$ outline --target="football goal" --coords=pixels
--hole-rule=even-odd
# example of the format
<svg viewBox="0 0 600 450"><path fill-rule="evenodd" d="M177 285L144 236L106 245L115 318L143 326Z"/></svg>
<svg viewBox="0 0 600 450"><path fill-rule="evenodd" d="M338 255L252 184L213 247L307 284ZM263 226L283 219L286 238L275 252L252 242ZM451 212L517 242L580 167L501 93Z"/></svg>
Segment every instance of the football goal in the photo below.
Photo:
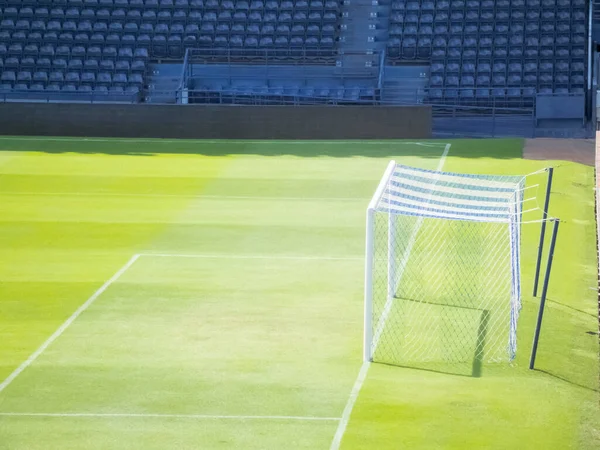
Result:
<svg viewBox="0 0 600 450"><path fill-rule="evenodd" d="M404 366L426 363L508 362L514 360L517 350L517 327L521 305L521 254L522 224L534 222L542 223L545 232L545 221L552 220L547 214L552 168L538 173L549 172L546 187L546 200L542 208L538 203L539 184L527 183L528 176L502 176L463 174L426 170L397 164L391 161L367 210L365 287L364 360ZM554 245L548 255L543 295L544 300ZM538 274L544 239L542 235L538 256ZM555 242L557 226L551 238Z"/></svg>

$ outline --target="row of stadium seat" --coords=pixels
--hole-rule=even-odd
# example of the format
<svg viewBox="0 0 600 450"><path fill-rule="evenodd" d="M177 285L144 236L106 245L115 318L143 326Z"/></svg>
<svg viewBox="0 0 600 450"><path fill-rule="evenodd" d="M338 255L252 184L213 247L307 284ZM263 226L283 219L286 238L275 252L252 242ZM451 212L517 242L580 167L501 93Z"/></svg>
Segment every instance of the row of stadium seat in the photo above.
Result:
<svg viewBox="0 0 600 450"><path fill-rule="evenodd" d="M293 11L328 10L335 11L339 9L339 4L337 0L299 0L295 2L288 0L279 1L275 0L262 0L242 1L224 0L220 2L216 0L208 0L202 5L189 5L179 6L173 10L169 9L142 9L128 5L124 8L91 8L87 7L83 9L76 7L66 8L56 7L52 8L40 7L34 9L27 7L22 8L8 7L1 11L3 18L16 20L21 19L35 19L54 18L58 19L71 18L90 18L107 19L111 18L120 20L128 16L151 18L158 18L183 17L191 12L208 12L222 10L253 11Z"/></svg>
<svg viewBox="0 0 600 450"><path fill-rule="evenodd" d="M93 85L97 83L106 85L115 84L125 85L128 84L141 86L143 83L142 74L136 74L116 73L102 72L96 73L91 71L87 72L71 71L66 72L60 71L54 71L50 72L42 71L33 72L25 71L15 72L8 70L4 70L0 76L0 82L6 83L19 82L28 83L32 82L47 83L61 83L65 82L72 83L81 83Z"/></svg>
<svg viewBox="0 0 600 450"><path fill-rule="evenodd" d="M534 87L541 83L549 85L555 84L567 86L570 84L574 84L583 86L584 80L584 75L575 75L561 74L553 75L552 73L527 76L523 77L519 74L502 74L496 73L492 75L478 75L477 77L470 75L446 75L445 77L437 75L430 76L430 86L435 87L471 87L512 86L517 87L521 86L530 87Z"/></svg>
<svg viewBox="0 0 600 450"><path fill-rule="evenodd" d="M428 40L416 40L408 38L402 41L397 39L392 39L388 42L387 51L388 56L392 59L416 59L438 60L447 58L450 59L468 59L482 57L507 58L505 57L534 59L541 58L550 58L554 56L562 57L571 55L573 59L581 59L585 58L586 50L584 45L581 45L559 48L552 47L540 48L535 47L531 48L520 46L512 46L477 48L447 47L433 47Z"/></svg>
<svg viewBox="0 0 600 450"><path fill-rule="evenodd" d="M20 44L13 44L8 47L0 42L0 57L11 56L29 56L34 57L38 56L71 55L77 57L96 57L129 59L138 58L148 58L149 53L147 47L119 47L114 45L80 44L72 46L48 44L44 45L30 44L24 46ZM277 35L273 36L245 36L241 35L219 36L202 35L197 38L187 41L192 46L200 46L226 48L258 48L287 47L294 48L333 49L336 40L332 37L298 36ZM172 37L156 36L151 40L136 41L138 45L152 45L155 51L152 53L157 54L157 48L161 47L174 46L176 51L183 52L181 46L182 42L180 38L176 39ZM128 41L127 44L136 44Z"/></svg>
<svg viewBox="0 0 600 450"><path fill-rule="evenodd" d="M394 12L391 16L392 23L399 23L428 25L435 24L471 22L476 26L488 23L498 23L503 24L515 21L521 22L525 21L535 23L545 23L557 21L561 23L573 21L579 22L585 24L586 16L585 10L580 10L560 11L556 12L554 11L534 10L526 11L514 10L510 12L506 11L502 13L494 11L467 11L466 13L461 11L449 14L445 12L439 12L435 14L429 13L423 13L419 15L414 13L406 14L402 12Z"/></svg>
<svg viewBox="0 0 600 450"><path fill-rule="evenodd" d="M338 14L334 12L325 12L313 11L309 13L303 12L290 13L286 12L277 13L269 12L264 14L257 12L251 13L222 11L218 13L207 13L192 20L182 21L172 24L163 22L156 24L146 21L142 23L132 22L112 22L84 20L80 21L68 20L62 21L53 19L48 21L38 20L32 21L22 20L15 22L9 19L3 19L0 23L0 30L13 31L43 31L94 32L123 31L151 33L161 29L166 30L157 32L169 32L170 27L183 27L187 24L212 23L222 22L227 23L284 23L289 24L294 22L303 23L311 22L316 23L324 22L329 23L338 21Z"/></svg>
<svg viewBox="0 0 600 450"><path fill-rule="evenodd" d="M9 57L5 59L0 58L0 69L8 70L23 69L29 70L32 68L43 70L51 69L68 69L74 71L82 70L91 71L106 71L111 72L113 71L137 73L144 73L146 69L145 61L137 60L131 62L127 60L110 60L85 59L74 58L70 59L60 58L50 58L44 57L35 59L30 57L21 58Z"/></svg>
<svg viewBox="0 0 600 450"><path fill-rule="evenodd" d="M584 92L583 89L574 90L570 90L566 88L543 88L539 89L523 87L495 87L497 88L485 89L481 88L473 89L438 89L432 88L428 90L427 97L431 100L439 99L454 100L459 98L466 99L482 99L497 98L501 99L508 98L521 99L524 97L534 97L537 93L550 94L561 94L576 93L580 94Z"/></svg>
<svg viewBox="0 0 600 450"><path fill-rule="evenodd" d="M0 94L8 92L45 92L91 92L107 94L112 93L125 93L132 94L141 93L139 85L129 85L125 86L121 85L113 85L109 86L105 85L98 85L94 86L87 84L82 84L78 85L71 83L60 84L56 83L47 84L37 83L28 84L26 83L10 83L0 82Z"/></svg>
<svg viewBox="0 0 600 450"><path fill-rule="evenodd" d="M508 9L529 9L542 7L546 10L551 9L564 9L569 10L573 8L585 8L587 3L586 0L426 0L422 1L410 0L393 0L391 7L393 11L415 11L419 12L442 11L468 9L474 9L502 11Z"/></svg>
<svg viewBox="0 0 600 450"><path fill-rule="evenodd" d="M503 61L494 62L481 60L483 61L463 61L462 64L458 62L451 62L447 64L435 63L431 65L431 75L459 73L464 75L473 74L506 74L506 73L518 75L522 74L526 75L548 74L552 75L569 74L583 74L585 70L585 64L581 61L570 64L568 60L549 61L545 60L537 62L522 62L518 61L507 64Z"/></svg>
<svg viewBox="0 0 600 450"><path fill-rule="evenodd" d="M76 48L91 45L103 48L117 48L120 44L125 45L119 52L128 53L127 49L137 46L145 46L165 44L176 46L181 45L192 46L197 42L201 45L230 46L234 47L245 45L267 47L275 45L307 46L332 45L336 39L330 35L314 35L307 33L296 35L292 33L279 31L273 34L263 35L241 34L233 32L229 34L219 33L185 36L173 35L169 36L159 35L152 37L144 35L129 38L127 34L122 37L109 35L103 40L94 37L90 38L77 37L77 39L60 39L56 42L61 46L67 45ZM38 45L38 43L31 43L24 45L20 43L12 44L7 47L0 38L0 55L8 54L13 55L37 55L50 45Z"/></svg>
<svg viewBox="0 0 600 450"><path fill-rule="evenodd" d="M454 73L473 74L478 73L482 74L491 73L529 73L533 74L540 73L579 73L583 74L585 70L585 65L583 61L570 62L567 58L566 60L514 61L507 62L501 61L492 62L488 60L453 62L449 62L445 64L439 63L433 63L430 68L431 74L450 73Z"/></svg>
<svg viewBox="0 0 600 450"><path fill-rule="evenodd" d="M558 34L551 36L525 36L521 34L502 35L498 35L494 37L488 36L478 36L452 37L449 40L447 35L434 37L422 36L418 38L408 34L404 34L402 39L398 38L392 38L391 42L420 42L427 43L427 46L444 48L448 47L473 48L484 48L514 46L523 46L532 48L545 47L557 47L573 45L580 46L585 46L586 42L585 35L579 34L568 35Z"/></svg>
<svg viewBox="0 0 600 450"><path fill-rule="evenodd" d="M38 47L35 43L24 46L20 44L13 44L9 46L0 43L0 57L25 55L28 56L38 56L43 57L64 56L79 57L106 58L130 60L134 59L147 59L149 55L148 49L144 47L130 47L102 46L94 45L90 46L78 45L74 46L47 44Z"/></svg>
<svg viewBox="0 0 600 450"><path fill-rule="evenodd" d="M43 9L56 8L66 8L73 7L81 9L90 8L102 8L106 9L119 8L128 9L128 8L161 10L166 9L209 9L217 7L228 0L26 0L14 1L7 0L9 5L0 10L6 16L15 16L24 15L29 16L33 13L35 15L44 15ZM242 0L235 2L242 5L260 2L261 0ZM308 0L298 0L297 3L301 8L308 4ZM291 0L264 0L271 2L284 3ZM311 3L324 2L328 0L310 0Z"/></svg>
<svg viewBox="0 0 600 450"><path fill-rule="evenodd" d="M159 24L155 27L150 24L143 24L139 27L135 24L126 24L125 28L112 26L107 30L80 30L76 32L67 31L33 32L0 30L0 42L11 43L27 42L54 41L95 40L103 42L110 36L115 36L120 40L129 40L133 41L140 40L141 35L151 37L157 34L168 35L184 35L241 33L269 35L278 34L284 34L324 36L334 36L338 30L336 26L332 24L319 25L315 24L298 23L293 25L286 23L236 23L232 24L228 23L205 23L200 26L193 24L186 25L180 24L174 24L170 26L166 24Z"/></svg>
<svg viewBox="0 0 600 450"><path fill-rule="evenodd" d="M285 23L275 24L258 24L254 23L244 24L220 24L216 26L210 22L199 27L194 24L183 27L183 25L174 25L169 29L168 25L153 28L143 27L140 32L130 30L112 30L108 32L65 32L61 33L51 32L42 33L38 32L25 33L24 31L16 31L12 33L4 30L0 31L0 42L7 43L16 43L29 42L33 43L67 41L65 42L83 41L87 42L94 41L102 43L108 40L123 41L138 41L149 40L157 34L165 36L170 35L184 37L196 36L200 34L215 34L226 35L231 33L236 34L270 35L277 34L284 35L335 36L338 30L334 25L330 24L322 26L311 24L296 24L291 26Z"/></svg>
<svg viewBox="0 0 600 450"><path fill-rule="evenodd" d="M464 23L438 24L403 24L392 16L393 25L390 26L389 33L393 36L411 35L418 36L433 36L431 35L444 36L449 35L459 39L464 35L465 38L476 36L480 33L486 35L496 37L504 37L514 33L521 34L525 34L529 37L535 37L539 36L540 32L546 34L552 34L556 32L566 34L585 34L587 29L584 23L556 23L552 22L548 23L513 21L511 23L481 24Z"/></svg>
<svg viewBox="0 0 600 450"><path fill-rule="evenodd" d="M272 93L278 95L284 94L289 95L308 95L312 94L324 96L330 95L339 96L350 96L354 94L368 96L375 96L375 89L372 87L350 86L330 86L308 85L303 86L290 84L286 85L268 85L258 84L254 85L250 84L246 85L242 83L234 85L209 86L203 85L197 87L193 90L202 91L222 91L246 93Z"/></svg>

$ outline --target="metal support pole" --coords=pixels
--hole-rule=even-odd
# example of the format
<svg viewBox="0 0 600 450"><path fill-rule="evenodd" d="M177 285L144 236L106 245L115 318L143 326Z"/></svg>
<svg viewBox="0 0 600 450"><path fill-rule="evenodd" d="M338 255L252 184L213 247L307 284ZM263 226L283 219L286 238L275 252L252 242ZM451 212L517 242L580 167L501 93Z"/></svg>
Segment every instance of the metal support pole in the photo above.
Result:
<svg viewBox="0 0 600 450"><path fill-rule="evenodd" d="M374 210L370 208L367 210L366 225L366 241L365 264L364 306L363 357L363 361L367 362L372 360L372 341L373 337L372 320L373 283L373 274L374 242Z"/></svg>
<svg viewBox="0 0 600 450"><path fill-rule="evenodd" d="M548 176L544 206L541 227L540 238L536 266L534 281L533 294L534 297L537 296L538 287L539 283L539 278L541 267L541 263L543 251L543 246L545 237L546 225L546 220L548 216L548 211L551 189L553 177L553 167L547 168Z"/></svg>
<svg viewBox="0 0 600 450"><path fill-rule="evenodd" d="M558 229L560 221L557 219L553 219L554 223L547 264L542 291L536 327L533 342L532 350L530 360L529 369L533 370L534 368L542 322L546 299L547 292L551 270L553 259Z"/></svg>

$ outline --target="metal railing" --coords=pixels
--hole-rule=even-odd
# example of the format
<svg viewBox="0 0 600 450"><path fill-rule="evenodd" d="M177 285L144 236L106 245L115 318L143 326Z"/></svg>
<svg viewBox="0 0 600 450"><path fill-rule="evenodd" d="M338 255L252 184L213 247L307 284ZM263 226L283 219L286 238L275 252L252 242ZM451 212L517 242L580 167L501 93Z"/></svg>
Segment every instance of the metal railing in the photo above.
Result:
<svg viewBox="0 0 600 450"><path fill-rule="evenodd" d="M183 62L182 64L182 68L179 86L179 90L183 89L188 87L188 82L190 73L189 72L189 56L190 50L186 49Z"/></svg>
<svg viewBox="0 0 600 450"><path fill-rule="evenodd" d="M494 137L498 136L509 137L535 137L536 120L533 109L492 107L478 107L455 105L434 105L432 105L433 124L433 132L436 137Z"/></svg>
<svg viewBox="0 0 600 450"><path fill-rule="evenodd" d="M380 55L379 60L379 64L378 87L380 90L383 86L383 82L385 71L385 65L386 55L383 51Z"/></svg>
<svg viewBox="0 0 600 450"><path fill-rule="evenodd" d="M530 111L535 108L536 96L519 90L519 95L501 95L500 91L493 92L489 89L449 89L413 88L378 88L375 80L370 84L360 83L356 85L350 82L346 85L328 86L324 84L310 83L308 78L304 84L279 82L277 86L265 86L251 80L237 80L236 84L225 87L193 87L189 89L190 98L211 99L213 104L215 99L223 99L225 103L232 103L231 98L243 100L244 104L262 104L266 101L270 104L343 104L348 102L375 105L409 105L422 104L485 108L493 108L499 110L523 110Z"/></svg>

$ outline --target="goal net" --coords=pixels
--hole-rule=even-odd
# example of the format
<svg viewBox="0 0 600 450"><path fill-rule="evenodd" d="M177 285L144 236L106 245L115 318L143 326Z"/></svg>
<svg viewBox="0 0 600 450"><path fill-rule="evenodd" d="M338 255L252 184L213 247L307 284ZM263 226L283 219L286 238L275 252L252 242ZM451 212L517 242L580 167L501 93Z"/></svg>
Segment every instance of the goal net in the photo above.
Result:
<svg viewBox="0 0 600 450"><path fill-rule="evenodd" d="M405 366L426 362L471 363L475 360L490 362L512 361L517 351L517 325L521 304L520 246L522 217L525 203L531 199L525 198L525 177L460 174L427 170L398 165L392 160L367 211L365 313L365 360Z"/></svg>

